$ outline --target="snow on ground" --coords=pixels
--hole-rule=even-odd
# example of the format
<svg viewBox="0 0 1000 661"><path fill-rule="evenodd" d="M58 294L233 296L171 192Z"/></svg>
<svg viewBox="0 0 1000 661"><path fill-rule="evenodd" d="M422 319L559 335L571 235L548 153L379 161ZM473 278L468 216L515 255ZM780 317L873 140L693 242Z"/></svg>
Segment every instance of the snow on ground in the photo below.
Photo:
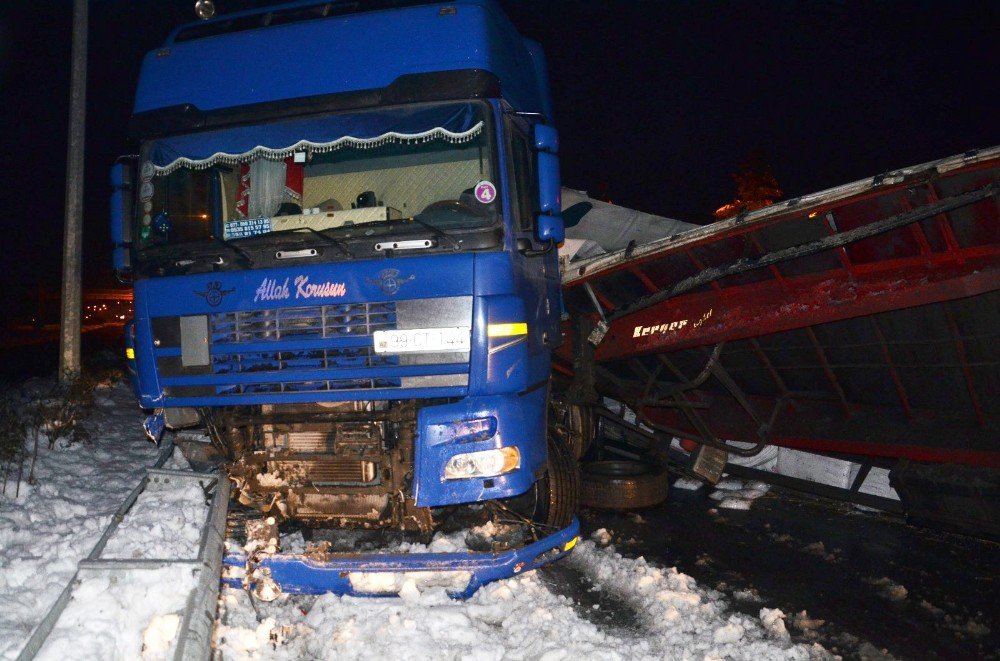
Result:
<svg viewBox="0 0 1000 661"><path fill-rule="evenodd" d="M102 558L154 559L175 558L193 559L197 557L202 527L208 514L208 506L203 489L197 482L174 480L170 489L147 489L140 494L101 554Z"/></svg>
<svg viewBox="0 0 1000 661"><path fill-rule="evenodd" d="M719 502L719 508L728 509L748 510L754 501L767 493L770 488L768 484L758 481L748 481L726 476L719 483L715 485L715 489L708 497Z"/></svg>
<svg viewBox="0 0 1000 661"><path fill-rule="evenodd" d="M749 510L753 502L767 493L771 487L766 483L759 481L738 479L727 474L714 487L709 496L712 500L718 501L718 508L726 509ZM690 477L680 477L671 486L684 490L694 491L706 486L706 482Z"/></svg>
<svg viewBox="0 0 1000 661"><path fill-rule="evenodd" d="M37 657L41 661L60 661L64 659L167 659L176 643L176 635L188 595L195 586L197 575L192 567L175 565L152 570L136 570L113 575L103 572L83 577L74 591L70 601Z"/></svg>
<svg viewBox="0 0 1000 661"><path fill-rule="evenodd" d="M572 658L643 659L679 658L786 659L829 658L822 646L791 645L782 611L762 608L759 619L732 611L721 593L699 587L690 576L616 553L604 531L596 532L593 540L582 541L564 563L633 612L635 626L602 628L573 599L551 591L536 572L487 585L467 602L452 601L443 586L405 582L398 598L375 598L283 596L271 603L258 603L260 621L245 591L224 589L216 644L226 659L286 658L383 658L404 655L409 659L542 659L549 661ZM74 572L77 562L88 553L116 508L157 455L139 430L140 416L127 390L121 386L99 393L91 443L40 451L37 482L16 501L7 496L0 500L0 596L7 606L0 617L0 657L12 659ZM193 578L189 568L175 567L129 576L130 590L113 589L107 576L88 574L75 589L74 598L43 651L42 658L167 658ZM172 552L189 553L197 542L197 531L204 518L204 500L197 486L184 487L168 494L144 493L109 545L106 556L149 557L176 543ZM461 547L454 538L440 537L429 546L432 551L453 551ZM745 498L757 486L733 483L728 497ZM173 517L161 506L169 499ZM806 615L789 621L802 626Z"/></svg>
<svg viewBox="0 0 1000 661"><path fill-rule="evenodd" d="M153 464L158 450L146 440L140 425L142 416L127 385L97 391L95 411L88 425L92 435L91 442L48 449L43 442L39 450L36 485L22 484L20 498L0 495L0 604L0 658L14 658L35 626L48 610L76 570L77 562L89 553L125 496L140 480L144 468Z"/></svg>
<svg viewBox="0 0 1000 661"><path fill-rule="evenodd" d="M226 588L222 594L222 622L216 633L217 646L225 659L381 658L490 660L542 659L548 661L576 658L629 659L689 658L694 659L798 659L831 658L821 646L791 645L781 610L762 609L760 619L731 612L721 593L697 587L696 581L672 568L657 567L641 559L627 559L599 542L604 537L599 530L594 539L581 542L565 562L633 610L639 623L634 629L603 630L585 617L571 598L552 593L535 572L487 585L466 602L452 601L442 587L421 589L411 582L405 583L398 598L377 598L282 596L276 602L258 603L259 621L245 592Z"/></svg>

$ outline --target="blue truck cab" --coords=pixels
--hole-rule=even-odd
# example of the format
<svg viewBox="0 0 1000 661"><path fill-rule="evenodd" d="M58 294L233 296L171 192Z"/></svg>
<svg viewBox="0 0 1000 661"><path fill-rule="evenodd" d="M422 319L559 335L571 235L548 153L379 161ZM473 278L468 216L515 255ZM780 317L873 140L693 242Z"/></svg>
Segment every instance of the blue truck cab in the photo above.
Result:
<svg viewBox="0 0 1000 661"><path fill-rule="evenodd" d="M562 239L557 134L553 126L544 55L538 44L521 37L492 0L462 0L446 3L382 2L298 2L182 26L144 59L130 129L139 146L137 159L121 159L112 171L114 269L133 281L135 315L126 337L138 403L151 411L149 430L203 424L223 451L237 499L275 521L432 533L456 509L483 502L530 523L522 542L502 553L370 558L350 569L285 557L256 558L285 591L365 592L364 583L345 579L353 571L404 571L430 568L472 572L458 593L467 593L486 580L530 568L568 552L576 535L575 461L547 432L551 352L559 343L560 287L556 246Z"/></svg>

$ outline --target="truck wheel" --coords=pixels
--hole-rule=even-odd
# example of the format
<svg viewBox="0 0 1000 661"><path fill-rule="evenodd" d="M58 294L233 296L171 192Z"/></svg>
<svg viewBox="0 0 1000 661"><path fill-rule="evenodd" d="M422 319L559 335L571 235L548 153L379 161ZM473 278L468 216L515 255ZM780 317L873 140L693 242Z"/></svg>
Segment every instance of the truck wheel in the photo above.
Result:
<svg viewBox="0 0 1000 661"><path fill-rule="evenodd" d="M583 457L591 447L594 437L595 418L592 407L574 404L567 408L566 424L573 442L572 452L577 460Z"/></svg>
<svg viewBox="0 0 1000 661"><path fill-rule="evenodd" d="M572 453L563 440L550 436L548 440L548 462L544 475L537 480L533 488L522 494L503 501L507 508L541 526L560 530L570 524L579 507L580 479L578 464Z"/></svg>
<svg viewBox="0 0 1000 661"><path fill-rule="evenodd" d="M581 466L580 503L585 506L602 509L639 509L659 504L666 499L669 489L669 481L665 472L643 462L618 460L594 461Z"/></svg>
<svg viewBox="0 0 1000 661"><path fill-rule="evenodd" d="M575 457L579 459L587 453L594 439L595 418L592 406L581 404L573 404L558 400L552 400L550 404L550 419L556 423L550 426L550 432L563 439Z"/></svg>
<svg viewBox="0 0 1000 661"><path fill-rule="evenodd" d="M538 482L547 482L547 503L544 502L545 493L542 491L545 518L543 522L547 525L561 529L570 524L579 507L580 501L580 474L577 459L565 443L554 437L548 437L548 466L545 477Z"/></svg>

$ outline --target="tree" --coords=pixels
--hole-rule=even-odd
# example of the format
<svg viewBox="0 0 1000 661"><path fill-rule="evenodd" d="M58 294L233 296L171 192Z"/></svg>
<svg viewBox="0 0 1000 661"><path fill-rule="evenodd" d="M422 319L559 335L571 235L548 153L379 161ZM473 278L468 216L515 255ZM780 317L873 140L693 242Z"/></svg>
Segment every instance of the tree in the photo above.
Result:
<svg viewBox="0 0 1000 661"><path fill-rule="evenodd" d="M733 201L717 209L714 213L716 219L721 220L771 205L781 198L782 194L776 178L766 160L761 153L754 151L740 165L733 177L736 187L736 196Z"/></svg>

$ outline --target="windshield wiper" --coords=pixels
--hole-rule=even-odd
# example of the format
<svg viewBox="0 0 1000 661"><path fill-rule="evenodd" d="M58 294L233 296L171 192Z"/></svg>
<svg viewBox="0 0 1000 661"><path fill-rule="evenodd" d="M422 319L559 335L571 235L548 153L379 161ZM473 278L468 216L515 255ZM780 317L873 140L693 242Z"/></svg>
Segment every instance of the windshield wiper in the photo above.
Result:
<svg viewBox="0 0 1000 661"><path fill-rule="evenodd" d="M330 236L323 232L307 226L296 228L291 228L268 233L261 236L270 236L298 232L304 230L318 236L327 243L335 247L348 258L353 258L353 253L349 250L344 242L340 240Z"/></svg>
<svg viewBox="0 0 1000 661"><path fill-rule="evenodd" d="M408 218L412 221L431 231L437 238L446 240L456 251L461 250L461 244L447 233L435 226L422 220L418 216L419 214Z"/></svg>
<svg viewBox="0 0 1000 661"><path fill-rule="evenodd" d="M245 267L249 268L253 267L254 262L250 254L230 241L217 236L212 236L213 240L231 250L240 256Z"/></svg>

